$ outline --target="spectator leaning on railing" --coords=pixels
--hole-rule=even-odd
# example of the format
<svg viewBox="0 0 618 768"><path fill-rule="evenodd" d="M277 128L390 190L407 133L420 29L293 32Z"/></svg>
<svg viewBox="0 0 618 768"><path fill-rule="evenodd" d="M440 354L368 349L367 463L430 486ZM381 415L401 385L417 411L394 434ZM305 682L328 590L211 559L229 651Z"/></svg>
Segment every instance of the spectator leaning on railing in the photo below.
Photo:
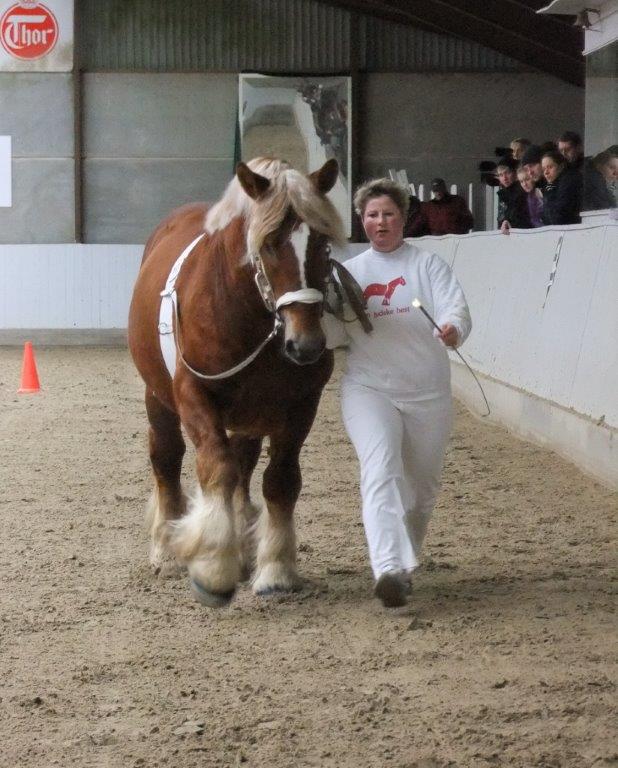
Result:
<svg viewBox="0 0 618 768"><path fill-rule="evenodd" d="M544 203L542 193L536 186L534 181L526 168L520 167L517 172L517 177L520 185L525 195L529 220L532 227L540 227L544 225L542 217Z"/></svg>
<svg viewBox="0 0 618 768"><path fill-rule="evenodd" d="M528 211L526 194L518 182L516 172L517 162L509 157L505 157L497 162L496 173L500 186L498 193L498 206L497 225L505 234L511 227L518 228L532 228Z"/></svg>
<svg viewBox="0 0 618 768"><path fill-rule="evenodd" d="M583 180L582 175L576 168L569 166L564 156L556 150L551 150L544 153L542 157L542 168L547 184L543 192L544 201L543 222L548 225L564 225L577 223L581 222L580 213L582 205Z"/></svg>

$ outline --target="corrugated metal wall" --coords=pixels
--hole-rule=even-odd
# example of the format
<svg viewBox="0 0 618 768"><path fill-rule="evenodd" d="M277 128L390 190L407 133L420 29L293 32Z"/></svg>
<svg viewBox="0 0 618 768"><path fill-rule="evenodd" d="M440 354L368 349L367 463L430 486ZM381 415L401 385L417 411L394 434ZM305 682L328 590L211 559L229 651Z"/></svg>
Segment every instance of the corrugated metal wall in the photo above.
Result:
<svg viewBox="0 0 618 768"><path fill-rule="evenodd" d="M520 71L524 68L512 59L472 42L456 39L361 15L355 27L351 12L314 0L110 0L80 0L78 7L78 38L80 66L85 71L171 71L224 72L257 71L277 73L312 72L345 72L350 70L353 54L360 69L368 72L391 71L481 72L494 71Z"/></svg>

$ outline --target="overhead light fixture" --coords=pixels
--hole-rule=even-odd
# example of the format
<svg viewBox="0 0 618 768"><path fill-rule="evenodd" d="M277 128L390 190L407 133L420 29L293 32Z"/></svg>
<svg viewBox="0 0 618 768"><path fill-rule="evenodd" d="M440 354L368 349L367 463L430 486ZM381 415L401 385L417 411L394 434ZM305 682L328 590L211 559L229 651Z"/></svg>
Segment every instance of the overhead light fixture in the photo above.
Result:
<svg viewBox="0 0 618 768"><path fill-rule="evenodd" d="M590 18L590 14L596 14L597 18L595 21L599 21L600 17L600 13L598 10L590 8L585 8L576 14L576 17L574 22L574 26L583 28L587 30L591 29L593 23Z"/></svg>

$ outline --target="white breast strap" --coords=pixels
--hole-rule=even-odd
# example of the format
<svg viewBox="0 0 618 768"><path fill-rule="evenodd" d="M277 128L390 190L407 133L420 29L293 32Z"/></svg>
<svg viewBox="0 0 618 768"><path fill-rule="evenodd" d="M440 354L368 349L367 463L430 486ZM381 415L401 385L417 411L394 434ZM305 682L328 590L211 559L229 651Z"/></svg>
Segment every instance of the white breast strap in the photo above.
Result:
<svg viewBox="0 0 618 768"><path fill-rule="evenodd" d="M167 368L172 378L176 368L176 343L174 333L174 318L176 311L176 304L177 298L175 288L175 284L182 265L197 243L205 236L204 231L190 243L183 251L174 264L167 279L164 290L160 293L161 301L158 326L161 351Z"/></svg>
<svg viewBox="0 0 618 768"><path fill-rule="evenodd" d="M277 309L295 302L306 303L320 303L324 301L324 296L322 292L316 289L310 288L305 288L299 290L285 293L277 299L275 307Z"/></svg>

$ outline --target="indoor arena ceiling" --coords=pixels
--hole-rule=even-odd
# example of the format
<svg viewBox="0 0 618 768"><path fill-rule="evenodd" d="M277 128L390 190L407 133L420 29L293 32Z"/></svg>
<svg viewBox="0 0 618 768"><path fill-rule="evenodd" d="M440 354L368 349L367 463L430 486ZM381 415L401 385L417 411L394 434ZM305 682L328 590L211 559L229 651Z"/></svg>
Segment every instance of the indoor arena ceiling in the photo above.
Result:
<svg viewBox="0 0 618 768"><path fill-rule="evenodd" d="M331 4L442 34L473 41L500 52L516 60L568 82L580 85L584 85L583 29L573 25L575 17L536 14L537 10L547 5L547 0L328 0Z"/></svg>

